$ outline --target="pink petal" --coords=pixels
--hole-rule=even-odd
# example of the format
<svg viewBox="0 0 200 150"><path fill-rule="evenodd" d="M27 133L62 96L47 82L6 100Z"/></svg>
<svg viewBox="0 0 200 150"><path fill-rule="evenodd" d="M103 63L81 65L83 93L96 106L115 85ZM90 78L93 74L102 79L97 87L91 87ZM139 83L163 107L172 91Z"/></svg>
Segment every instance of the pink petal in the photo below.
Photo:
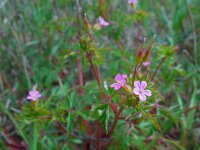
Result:
<svg viewBox="0 0 200 150"><path fill-rule="evenodd" d="M120 74L117 74L115 77L115 81L119 81L123 79L122 78Z"/></svg>
<svg viewBox="0 0 200 150"><path fill-rule="evenodd" d="M118 83L114 83L109 86L112 87L112 88L118 85Z"/></svg>
<svg viewBox="0 0 200 150"><path fill-rule="evenodd" d="M134 84L135 88L141 89L140 88L140 82L138 81L134 81Z"/></svg>
<svg viewBox="0 0 200 150"><path fill-rule="evenodd" d="M138 2L138 0L129 0L128 3L129 4L137 4Z"/></svg>
<svg viewBox="0 0 200 150"><path fill-rule="evenodd" d="M122 76L123 77L121 78L125 80L127 77L127 75L123 74Z"/></svg>
<svg viewBox="0 0 200 150"><path fill-rule="evenodd" d="M116 87L113 89L118 90L120 89L122 85L121 84L117 84L119 85L115 86Z"/></svg>
<svg viewBox="0 0 200 150"><path fill-rule="evenodd" d="M122 85L118 83L114 83L109 86L115 89L115 90L119 90L120 89Z"/></svg>
<svg viewBox="0 0 200 150"><path fill-rule="evenodd" d="M35 97L31 99L33 100L31 101L35 101L39 98Z"/></svg>
<svg viewBox="0 0 200 150"><path fill-rule="evenodd" d="M147 86L147 82L146 81L142 81L140 87L140 89L145 89Z"/></svg>
<svg viewBox="0 0 200 150"><path fill-rule="evenodd" d="M109 25L109 23L105 21L104 21L102 25L107 26Z"/></svg>
<svg viewBox="0 0 200 150"><path fill-rule="evenodd" d="M139 95L140 93L139 94L139 89L138 88L134 88L133 91L134 94Z"/></svg>
<svg viewBox="0 0 200 150"><path fill-rule="evenodd" d="M99 24L102 26L108 26L110 24L104 20L103 17L99 17Z"/></svg>
<svg viewBox="0 0 200 150"><path fill-rule="evenodd" d="M140 93L139 95L139 99L142 101L146 101L146 96L144 94Z"/></svg>
<svg viewBox="0 0 200 150"><path fill-rule="evenodd" d="M150 62L148 61L144 62L141 64L145 67L148 67L150 64Z"/></svg>
<svg viewBox="0 0 200 150"><path fill-rule="evenodd" d="M31 96L27 96L26 99L32 99L32 97Z"/></svg>
<svg viewBox="0 0 200 150"><path fill-rule="evenodd" d="M126 84L126 80L121 80L121 85L125 85Z"/></svg>
<svg viewBox="0 0 200 150"><path fill-rule="evenodd" d="M143 94L147 96L151 96L152 94L150 90L143 90Z"/></svg>

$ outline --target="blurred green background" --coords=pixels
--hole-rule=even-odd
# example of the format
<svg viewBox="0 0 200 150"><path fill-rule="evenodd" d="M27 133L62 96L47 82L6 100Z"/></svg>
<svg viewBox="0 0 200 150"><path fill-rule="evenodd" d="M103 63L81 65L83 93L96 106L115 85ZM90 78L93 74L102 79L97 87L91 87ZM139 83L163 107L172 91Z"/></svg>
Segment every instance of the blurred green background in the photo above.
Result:
<svg viewBox="0 0 200 150"><path fill-rule="evenodd" d="M23 141L17 132L22 131L28 133L29 128L25 128L24 124L19 123L16 116L21 113L23 103L26 103L25 97L30 89L36 84L43 95L44 99L51 98L50 104L50 108L57 107L63 104L63 100L69 100L74 112L67 117L67 124L63 124L73 136L60 135L56 129L56 124L42 127L44 136L41 137L39 149L73 149L82 144L81 142L85 135L77 130L82 130L77 121L77 116L86 117L80 114L87 105L91 105L97 103L98 87L88 63L83 54L79 55L80 49L77 45L78 41L78 37L84 30L84 13L92 26L95 24L99 16L102 16L112 24L107 27L93 32L98 49L98 54L95 59L95 63L99 68L103 81L114 77L118 72L130 74L131 70L134 65L136 49L142 46L143 38L147 38L147 46L155 34L156 36L150 56L151 66L150 72L153 73L160 62L162 62L154 81L156 85L157 94L162 98L153 100L161 103L168 110L164 112L160 111L158 113L162 119L158 121L162 124L162 132L156 134L156 139L163 139L159 142L155 140L148 142L148 137L155 132L150 125L146 122L138 128L133 125L131 135L127 136L126 132L127 128L126 123L120 122L113 136L115 143L108 148L111 149L151 149L192 149L196 150L200 148L200 95L200 75L200 49L200 0L140 0L136 10L133 10L126 0L113 0L111 1L101 0L5 0L0 0L0 129L1 133L0 140L0 147L6 149L6 145L4 141L11 136L15 137L19 142ZM77 58L80 58L83 68L84 86L80 87L78 81L78 75ZM79 93L80 88L84 89L86 95L82 96ZM110 118L114 118L112 114Z"/></svg>

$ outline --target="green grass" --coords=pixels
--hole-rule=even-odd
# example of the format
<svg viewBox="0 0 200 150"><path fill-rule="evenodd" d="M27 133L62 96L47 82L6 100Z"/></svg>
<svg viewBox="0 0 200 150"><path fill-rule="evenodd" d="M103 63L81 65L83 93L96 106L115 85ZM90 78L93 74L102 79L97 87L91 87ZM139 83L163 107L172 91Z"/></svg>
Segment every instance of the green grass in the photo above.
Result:
<svg viewBox="0 0 200 150"><path fill-rule="evenodd" d="M161 132L157 131L154 125L145 116L134 116L136 110L128 107L122 112L125 117L131 116L129 121L125 122L119 120L111 137L107 138L102 134L102 144L110 139L113 143L109 145L109 149L129 149L130 147L138 149L171 149L199 149L198 140L200 136L196 131L200 130L199 110L200 60L200 21L199 0L172 0L158 1L148 0L144 1L140 0L137 9L137 13L124 1L116 0L107 2L103 0L95 1L88 0L82 1L76 0L35 0L31 1L25 0L18 1L14 0L1 0L0 5L0 121L0 148L8 149L5 143L13 142L14 137L14 144L25 142L30 149L53 149L57 148L64 149L73 149L81 146L86 147L85 143L88 139L88 128L87 121L92 127L91 148L95 149L96 137L96 125L94 120L99 117L96 113L94 118L90 110L92 106L100 110L107 113L100 120L104 121L103 127L109 130L114 122L115 114L109 108L98 107L101 102L100 98L102 93L99 89L84 50L80 48L79 41L80 35L87 35L84 23L84 13L92 26L96 23L98 17L102 16L111 22L110 26L90 33L94 38L94 42L86 41L91 47L91 52L95 54L94 63L99 69L102 81L101 86L103 90L103 81L113 82L112 78L118 73L132 74L136 61L135 57L138 44L141 48L143 38L147 37L146 47L155 34L156 36L149 59L151 63L150 74L154 73L159 63L162 62L157 72L152 86L153 96L145 103L144 110L148 112L156 101L161 105L156 111L156 120L161 127ZM42 95L37 112L25 99L27 93L36 84ZM82 61L83 85L79 85L79 71L77 66L78 58ZM112 102L120 105L121 99L110 90L105 94L114 95ZM149 136L155 136L154 140L149 140ZM43 117L50 117L50 119L40 119ZM137 36L140 31L139 43ZM132 133L126 135L130 129Z"/></svg>

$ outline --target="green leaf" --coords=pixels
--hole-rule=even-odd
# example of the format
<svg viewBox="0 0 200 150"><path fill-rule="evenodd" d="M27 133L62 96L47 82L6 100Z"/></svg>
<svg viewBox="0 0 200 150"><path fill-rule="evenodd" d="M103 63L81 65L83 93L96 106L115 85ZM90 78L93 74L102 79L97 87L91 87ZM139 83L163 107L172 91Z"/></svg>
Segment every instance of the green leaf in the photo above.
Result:
<svg viewBox="0 0 200 150"><path fill-rule="evenodd" d="M137 110L141 112L144 118L148 118L153 125L160 131L161 131L161 128L156 119L153 118L150 113L147 112L143 110L144 109L140 106L142 105L137 105L136 108L139 109Z"/></svg>
<svg viewBox="0 0 200 150"><path fill-rule="evenodd" d="M87 114L80 111L75 112L84 119L90 121L94 121L94 119Z"/></svg>
<svg viewBox="0 0 200 150"><path fill-rule="evenodd" d="M195 106L197 101L197 96L196 98L197 94L197 82L195 78L193 78L194 87L194 91L192 95L192 98L190 102L190 107L194 107ZM188 129L191 129L194 121L195 114L195 110L193 110L189 112L187 118L187 125Z"/></svg>
<svg viewBox="0 0 200 150"><path fill-rule="evenodd" d="M91 116L96 119L101 121L102 125L102 126L107 133L108 131L108 127L107 129L109 117L109 103L105 103L105 104L97 106L96 108L94 105L91 111Z"/></svg>

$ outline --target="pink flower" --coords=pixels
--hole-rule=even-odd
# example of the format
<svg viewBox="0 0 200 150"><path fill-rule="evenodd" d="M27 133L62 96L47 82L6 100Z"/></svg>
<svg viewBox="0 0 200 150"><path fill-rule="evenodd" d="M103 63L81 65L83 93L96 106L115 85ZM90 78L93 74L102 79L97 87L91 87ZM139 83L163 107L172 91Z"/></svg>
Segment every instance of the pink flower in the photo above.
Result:
<svg viewBox="0 0 200 150"><path fill-rule="evenodd" d="M117 82L112 84L109 86L115 89L116 90L118 90L127 83L126 82L127 75L123 74L124 75L118 74L115 76L115 81Z"/></svg>
<svg viewBox="0 0 200 150"><path fill-rule="evenodd" d="M151 66L149 65L152 64L148 61L144 62L141 64L145 67Z"/></svg>
<svg viewBox="0 0 200 150"><path fill-rule="evenodd" d="M129 4L133 5L137 5L138 1L139 0L129 0L128 3Z"/></svg>
<svg viewBox="0 0 200 150"><path fill-rule="evenodd" d="M98 20L98 24L102 27L110 25L109 22L106 21L102 18L104 17L99 17Z"/></svg>
<svg viewBox="0 0 200 150"><path fill-rule="evenodd" d="M33 91L29 91L29 93L27 97L25 98L29 100L35 101L42 96L41 95L37 90L31 90Z"/></svg>
<svg viewBox="0 0 200 150"><path fill-rule="evenodd" d="M151 96L152 94L150 90L145 90L146 86L147 88L147 83L144 81L143 81L140 83L139 81L135 81L134 84L135 88L133 89L133 93L139 96L139 98L141 101L145 101L146 100L146 96Z"/></svg>

